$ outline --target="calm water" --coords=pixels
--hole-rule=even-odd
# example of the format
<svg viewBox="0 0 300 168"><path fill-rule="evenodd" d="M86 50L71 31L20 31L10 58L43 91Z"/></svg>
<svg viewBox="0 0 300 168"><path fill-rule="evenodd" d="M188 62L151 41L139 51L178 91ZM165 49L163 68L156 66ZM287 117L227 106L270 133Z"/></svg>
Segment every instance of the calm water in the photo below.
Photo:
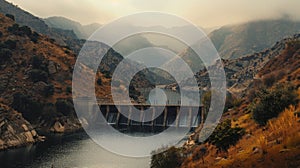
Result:
<svg viewBox="0 0 300 168"><path fill-rule="evenodd" d="M67 135L47 135L47 141L33 145L27 147L0 152L0 167L3 168L70 168L141 168L150 168L150 157L140 158L133 158L117 155L107 151L91 140L87 134L83 132L78 133ZM180 99L177 93L169 91L166 93L170 101L169 104L176 104ZM185 97L183 101L189 102L191 100ZM144 135L142 136L147 136L151 135L149 132ZM175 133L170 136L177 136ZM110 141L116 138L113 136Z"/></svg>
<svg viewBox="0 0 300 168"><path fill-rule="evenodd" d="M84 133L77 133L70 135L54 136L50 136L46 142L22 148L10 150L8 151L0 152L0 168L50 168L52 167L56 168L71 168L75 167L82 168L149 168L150 158L130 158L117 155L109 152L99 146L95 143Z"/></svg>

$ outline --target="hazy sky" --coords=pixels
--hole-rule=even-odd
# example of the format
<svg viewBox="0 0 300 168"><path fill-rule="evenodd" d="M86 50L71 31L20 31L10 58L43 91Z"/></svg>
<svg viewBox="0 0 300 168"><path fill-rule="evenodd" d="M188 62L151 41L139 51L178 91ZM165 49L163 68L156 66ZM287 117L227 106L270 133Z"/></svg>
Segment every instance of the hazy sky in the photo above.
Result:
<svg viewBox="0 0 300 168"><path fill-rule="evenodd" d="M300 0L7 0L30 12L35 15L43 18L53 16L63 16L80 22L83 24L88 24L93 22L97 22L103 24L125 15L131 14L144 11L159 11L174 14L182 17L202 27L211 27L237 23L251 20L260 19L278 18L287 15L294 19L300 19Z"/></svg>

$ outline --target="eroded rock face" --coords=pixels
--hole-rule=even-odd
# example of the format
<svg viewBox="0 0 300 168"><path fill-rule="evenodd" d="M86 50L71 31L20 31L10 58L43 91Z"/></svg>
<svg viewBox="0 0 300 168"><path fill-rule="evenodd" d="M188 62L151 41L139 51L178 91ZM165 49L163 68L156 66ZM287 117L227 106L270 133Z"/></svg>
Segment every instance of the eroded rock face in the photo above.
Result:
<svg viewBox="0 0 300 168"><path fill-rule="evenodd" d="M20 113L19 113L5 105L1 104L0 105L0 150L27 145L27 144L31 144L37 142L40 138L36 131L33 128L30 123L25 120Z"/></svg>

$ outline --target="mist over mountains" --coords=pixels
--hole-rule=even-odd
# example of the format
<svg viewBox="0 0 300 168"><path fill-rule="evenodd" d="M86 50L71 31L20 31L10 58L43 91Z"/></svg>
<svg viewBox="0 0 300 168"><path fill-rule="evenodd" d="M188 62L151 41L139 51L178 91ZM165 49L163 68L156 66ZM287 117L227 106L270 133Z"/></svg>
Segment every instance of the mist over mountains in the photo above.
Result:
<svg viewBox="0 0 300 168"><path fill-rule="evenodd" d="M65 30L69 30L74 31L74 32L78 38L82 39L86 39L94 32L99 28L101 27L101 25L97 23L93 23L88 25L82 25L81 23L62 17L58 17L54 16L54 17L45 18L44 20L47 25L52 28L57 28Z"/></svg>

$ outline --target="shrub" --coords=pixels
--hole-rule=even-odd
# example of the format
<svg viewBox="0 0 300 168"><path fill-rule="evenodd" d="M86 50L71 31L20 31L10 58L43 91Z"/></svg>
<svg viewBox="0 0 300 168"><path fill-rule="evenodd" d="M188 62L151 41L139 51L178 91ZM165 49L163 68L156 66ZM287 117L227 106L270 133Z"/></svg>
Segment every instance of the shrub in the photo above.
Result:
<svg viewBox="0 0 300 168"><path fill-rule="evenodd" d="M65 99L58 99L55 104L56 108L56 111L61 113L66 116L71 116L69 115L73 114L73 104L67 100Z"/></svg>
<svg viewBox="0 0 300 168"><path fill-rule="evenodd" d="M202 99L201 98L202 104L204 107L206 112L208 112L210 107L211 99L212 94L211 91L208 91L204 93Z"/></svg>
<svg viewBox="0 0 300 168"><path fill-rule="evenodd" d="M281 112L290 105L296 104L297 100L297 95L293 87L289 85L279 84L281 85L276 85L275 88L267 90L268 89L263 89L259 92L257 97L251 109L253 115L253 119L259 124L261 125L265 125L269 119L276 117L277 117L280 112Z"/></svg>
<svg viewBox="0 0 300 168"><path fill-rule="evenodd" d="M48 78L48 75L45 71L37 69L34 69L30 71L29 74L30 79L34 82L43 81L43 82L47 82Z"/></svg>
<svg viewBox="0 0 300 168"><path fill-rule="evenodd" d="M11 50L16 49L17 44L16 41L12 40L8 40L4 42L4 43L6 47L6 48L11 49Z"/></svg>
<svg viewBox="0 0 300 168"><path fill-rule="evenodd" d="M228 111L230 108L234 108L237 107L241 104L242 100L241 99L236 97L230 93L228 91L227 93L226 100L224 110L224 112Z"/></svg>
<svg viewBox="0 0 300 168"><path fill-rule="evenodd" d="M32 68L36 69L40 69L40 67L43 61L43 58L38 56L34 56L31 58L31 62Z"/></svg>
<svg viewBox="0 0 300 168"><path fill-rule="evenodd" d="M102 85L102 81L101 78L98 78L97 83L98 85Z"/></svg>
<svg viewBox="0 0 300 168"><path fill-rule="evenodd" d="M276 79L275 74L272 73L267 75L263 78L263 82L265 86L269 87L273 86L274 82L275 84Z"/></svg>
<svg viewBox="0 0 300 168"><path fill-rule="evenodd" d="M3 49L0 49L0 64L6 63L7 61L11 59L12 55L12 54L11 50L5 48L1 48Z"/></svg>
<svg viewBox="0 0 300 168"><path fill-rule="evenodd" d="M32 33L31 28L30 28L27 26L23 26L19 28L19 31L23 34L28 36L29 37L30 37Z"/></svg>
<svg viewBox="0 0 300 168"><path fill-rule="evenodd" d="M104 74L105 78L111 78L111 75L109 71L103 71L105 72L101 72Z"/></svg>
<svg viewBox="0 0 300 168"><path fill-rule="evenodd" d="M4 15L14 21L15 21L15 19L14 15L10 14L8 14Z"/></svg>
<svg viewBox="0 0 300 168"><path fill-rule="evenodd" d="M72 87L68 86L66 88L66 92L68 93L72 93Z"/></svg>
<svg viewBox="0 0 300 168"><path fill-rule="evenodd" d="M208 142L216 146L217 147L219 151L226 151L228 150L230 146L235 145L241 137L245 134L245 130L243 128L239 127L231 127L231 121L229 118L218 125L212 134L208 139Z"/></svg>
<svg viewBox="0 0 300 168"><path fill-rule="evenodd" d="M182 165L183 159L182 152L179 148L171 147L171 148L163 152L157 154L153 154L151 158L151 168L175 168L180 167L181 163Z"/></svg>
<svg viewBox="0 0 300 168"><path fill-rule="evenodd" d="M54 86L52 84L48 84L50 85L45 86L44 91L44 96L47 97L52 96L54 93Z"/></svg>
<svg viewBox="0 0 300 168"><path fill-rule="evenodd" d="M10 28L9 26L7 30L12 33L14 33L18 32L19 29L19 25L17 24L13 24Z"/></svg>
<svg viewBox="0 0 300 168"><path fill-rule="evenodd" d="M36 121L42 110L42 103L38 102L40 101L35 100L29 96L21 93L15 93L13 96L13 100L12 107L16 110L22 113L25 118L31 121Z"/></svg>
<svg viewBox="0 0 300 168"><path fill-rule="evenodd" d="M48 67L48 63L45 63L46 61L44 57L42 56L38 56L34 55L34 57L33 55L30 61L33 69L37 69L42 70L47 72L48 70L47 65Z"/></svg>
<svg viewBox="0 0 300 168"><path fill-rule="evenodd" d="M38 33L34 32L28 37L30 38L32 42L37 43L38 41L38 39L40 35Z"/></svg>
<svg viewBox="0 0 300 168"><path fill-rule="evenodd" d="M55 122L55 119L59 117L60 117L64 116L62 114L57 112L56 109L55 105L51 103L48 103L44 105L43 108L42 112L42 116L41 116L43 120L48 121L47 123L51 123Z"/></svg>

